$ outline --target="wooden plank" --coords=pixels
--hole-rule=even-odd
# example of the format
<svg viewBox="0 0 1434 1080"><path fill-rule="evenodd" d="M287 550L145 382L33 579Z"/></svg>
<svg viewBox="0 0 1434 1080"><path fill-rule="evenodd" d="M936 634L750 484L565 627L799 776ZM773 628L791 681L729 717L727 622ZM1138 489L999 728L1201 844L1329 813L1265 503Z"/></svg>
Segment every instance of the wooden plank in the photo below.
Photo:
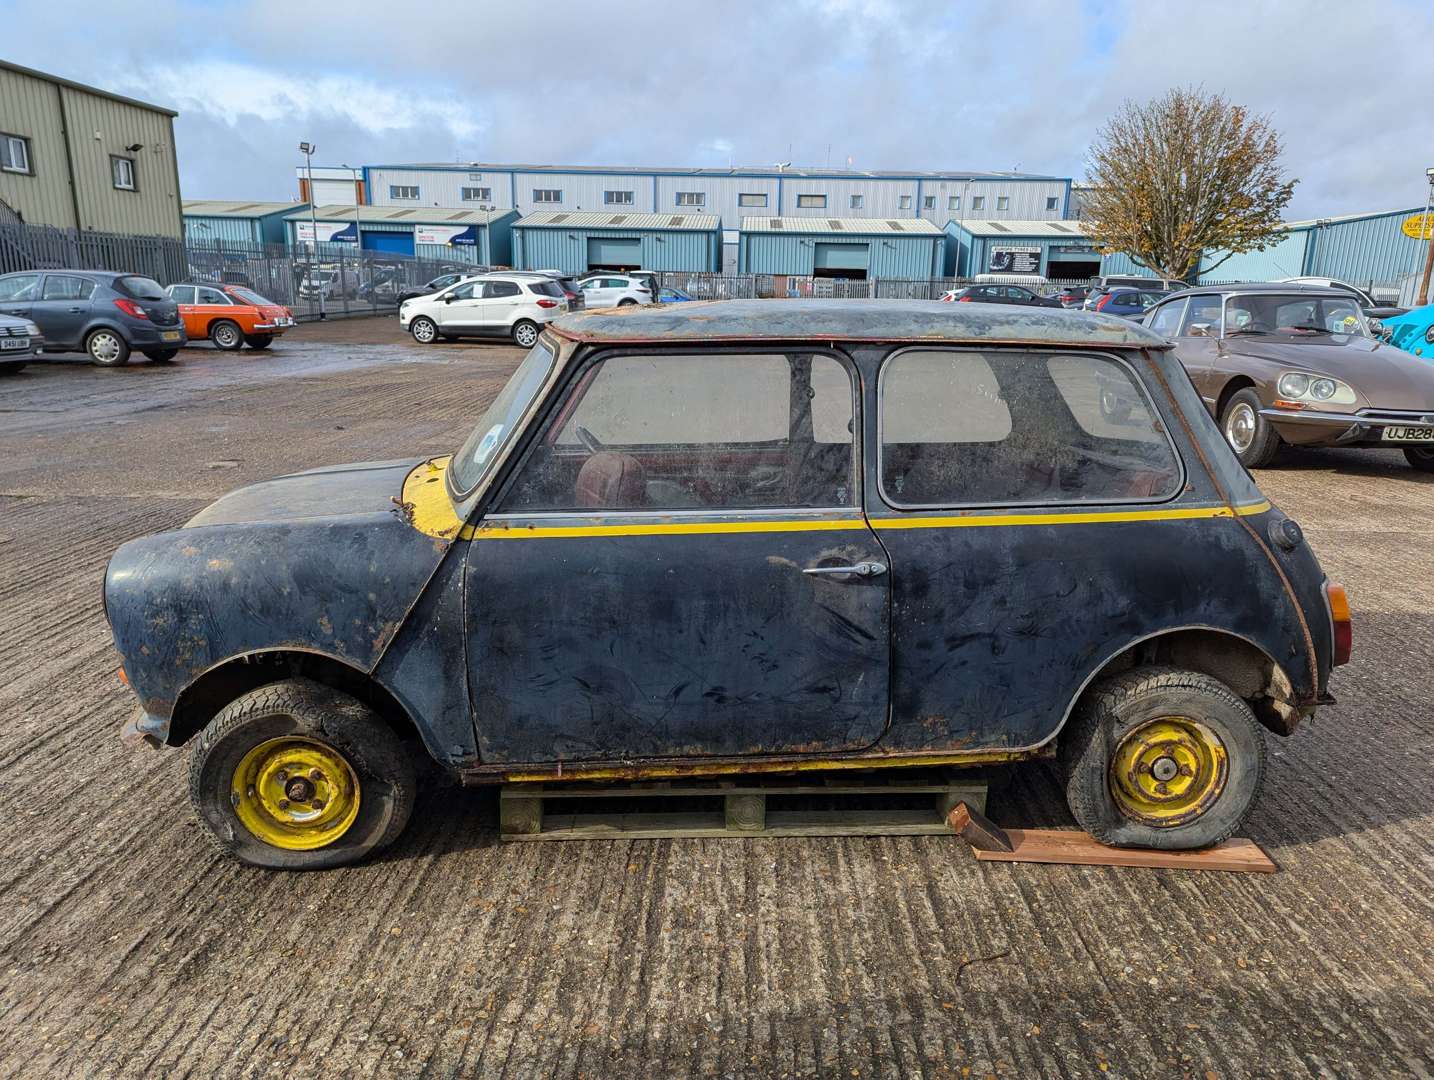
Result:
<svg viewBox="0 0 1434 1080"><path fill-rule="evenodd" d="M1169 851L1107 847L1083 831L1013 828L1005 830L1011 844L1011 851L972 849L979 861L1023 862L1264 873L1275 873L1279 868L1258 845L1249 839L1233 838L1212 848L1195 851Z"/></svg>
<svg viewBox="0 0 1434 1080"><path fill-rule="evenodd" d="M544 815L542 833L499 834L503 842L538 842L571 840L692 838L737 839L787 838L792 837L950 835L947 825L921 810L846 812L836 816L821 812L789 812L768 815L766 827L759 833L726 829L723 814L602 814Z"/></svg>
<svg viewBox="0 0 1434 1080"><path fill-rule="evenodd" d="M976 850L1011 852L1013 845L1007 833L965 802L959 802L943 817L949 827Z"/></svg>

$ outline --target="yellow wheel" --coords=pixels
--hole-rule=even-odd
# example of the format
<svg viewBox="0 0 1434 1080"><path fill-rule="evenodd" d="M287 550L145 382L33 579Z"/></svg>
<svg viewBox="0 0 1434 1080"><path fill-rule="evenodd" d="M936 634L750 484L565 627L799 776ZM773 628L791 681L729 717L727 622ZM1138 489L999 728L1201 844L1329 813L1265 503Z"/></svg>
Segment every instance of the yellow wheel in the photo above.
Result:
<svg viewBox="0 0 1434 1080"><path fill-rule="evenodd" d="M1111 793L1120 812L1130 819L1156 827L1167 828L1182 825L1200 816L1214 804L1224 790L1227 773L1227 753L1222 739L1205 723L1186 717L1165 717L1146 722L1126 733L1116 747L1110 763Z"/></svg>
<svg viewBox="0 0 1434 1080"><path fill-rule="evenodd" d="M358 816L362 791L352 767L339 750L308 736L291 736L265 740L247 753L233 772L230 797L237 817L261 841L286 850L307 851L327 846L342 837Z"/></svg>

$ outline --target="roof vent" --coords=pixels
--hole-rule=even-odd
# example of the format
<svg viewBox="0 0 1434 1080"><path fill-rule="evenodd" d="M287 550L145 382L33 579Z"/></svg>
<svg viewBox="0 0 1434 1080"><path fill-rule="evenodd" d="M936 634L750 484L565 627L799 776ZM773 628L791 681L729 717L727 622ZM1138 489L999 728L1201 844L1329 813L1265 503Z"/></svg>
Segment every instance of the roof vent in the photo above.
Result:
<svg viewBox="0 0 1434 1080"><path fill-rule="evenodd" d="M669 222L669 227L679 227L683 225L684 221L684 215L676 215L671 218Z"/></svg>
<svg viewBox="0 0 1434 1080"><path fill-rule="evenodd" d="M568 214L566 213L559 213L550 219L549 224L559 224L567 220Z"/></svg>
<svg viewBox="0 0 1434 1080"><path fill-rule="evenodd" d="M608 224L613 225L621 225L626 219L625 213L612 217Z"/></svg>
<svg viewBox="0 0 1434 1080"><path fill-rule="evenodd" d="M897 220L887 220L886 223L893 231L904 231L903 223Z"/></svg>
<svg viewBox="0 0 1434 1080"><path fill-rule="evenodd" d="M773 218L769 220L770 227L773 229L783 229L783 223L781 218Z"/></svg>
<svg viewBox="0 0 1434 1080"><path fill-rule="evenodd" d="M985 223L993 230L1005 233L1010 233L1009 229L997 222L989 222Z"/></svg>
<svg viewBox="0 0 1434 1080"><path fill-rule="evenodd" d="M1052 230L1064 233L1072 233L1073 231L1065 226L1057 223L1049 223L1049 226Z"/></svg>
<svg viewBox="0 0 1434 1080"><path fill-rule="evenodd" d="M834 231L843 231L843 226L841 220L837 219L827 219L827 222L830 228Z"/></svg>

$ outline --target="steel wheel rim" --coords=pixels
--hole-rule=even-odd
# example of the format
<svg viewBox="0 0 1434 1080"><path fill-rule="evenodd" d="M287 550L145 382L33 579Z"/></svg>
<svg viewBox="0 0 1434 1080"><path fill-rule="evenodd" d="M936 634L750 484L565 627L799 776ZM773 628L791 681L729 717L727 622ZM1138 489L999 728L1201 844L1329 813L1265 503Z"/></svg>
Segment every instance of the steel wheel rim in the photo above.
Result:
<svg viewBox="0 0 1434 1080"><path fill-rule="evenodd" d="M286 736L261 742L246 753L232 774L230 802L241 823L258 840L280 849L301 851L318 849L334 843L348 831L358 815L361 790L355 771L342 753L330 745L306 736Z"/></svg>
<svg viewBox="0 0 1434 1080"><path fill-rule="evenodd" d="M120 346L119 339L109 332L99 332L91 340L90 351L94 358L103 362L107 362L117 360L120 354Z"/></svg>
<svg viewBox="0 0 1434 1080"><path fill-rule="evenodd" d="M413 325L413 336L422 343L428 343L432 341L435 335L435 329L432 323L425 319L421 319Z"/></svg>
<svg viewBox="0 0 1434 1080"><path fill-rule="evenodd" d="M1110 765L1110 791L1117 808L1126 818L1158 828L1172 828L1188 823L1203 815L1219 800L1228 779L1228 754L1223 741L1209 726L1193 718L1172 716L1153 719L1126 733L1115 748Z"/></svg>
<svg viewBox="0 0 1434 1080"><path fill-rule="evenodd" d="M216 343L222 346L230 346L236 343L238 339L238 334L232 327L225 325L216 328L214 332Z"/></svg>
<svg viewBox="0 0 1434 1080"><path fill-rule="evenodd" d="M516 337L519 344L523 346L531 346L536 342L538 335L536 329L530 326L525 325L518 327L516 333Z"/></svg>
<svg viewBox="0 0 1434 1080"><path fill-rule="evenodd" d="M1238 453L1245 453L1253 443L1257 429L1258 419L1253 409L1245 402L1238 402L1232 408L1226 420L1225 429L1227 440Z"/></svg>

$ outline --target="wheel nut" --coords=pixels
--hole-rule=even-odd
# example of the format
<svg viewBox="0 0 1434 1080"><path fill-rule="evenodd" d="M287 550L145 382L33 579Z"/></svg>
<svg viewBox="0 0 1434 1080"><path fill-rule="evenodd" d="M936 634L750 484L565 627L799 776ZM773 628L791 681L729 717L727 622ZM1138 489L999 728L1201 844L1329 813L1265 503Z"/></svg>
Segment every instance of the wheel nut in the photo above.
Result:
<svg viewBox="0 0 1434 1080"><path fill-rule="evenodd" d="M311 804L314 811L322 811L325 805L322 800L314 800Z"/></svg>
<svg viewBox="0 0 1434 1080"><path fill-rule="evenodd" d="M317 768L311 768L307 774L309 779L317 782L323 778L322 772Z"/></svg>
<svg viewBox="0 0 1434 1080"><path fill-rule="evenodd" d="M289 801L286 799L280 799L277 804L279 809L283 810L289 808Z"/></svg>
<svg viewBox="0 0 1434 1080"><path fill-rule="evenodd" d="M287 771L281 769L276 774L276 778L279 783L283 783L287 781L288 777Z"/></svg>

